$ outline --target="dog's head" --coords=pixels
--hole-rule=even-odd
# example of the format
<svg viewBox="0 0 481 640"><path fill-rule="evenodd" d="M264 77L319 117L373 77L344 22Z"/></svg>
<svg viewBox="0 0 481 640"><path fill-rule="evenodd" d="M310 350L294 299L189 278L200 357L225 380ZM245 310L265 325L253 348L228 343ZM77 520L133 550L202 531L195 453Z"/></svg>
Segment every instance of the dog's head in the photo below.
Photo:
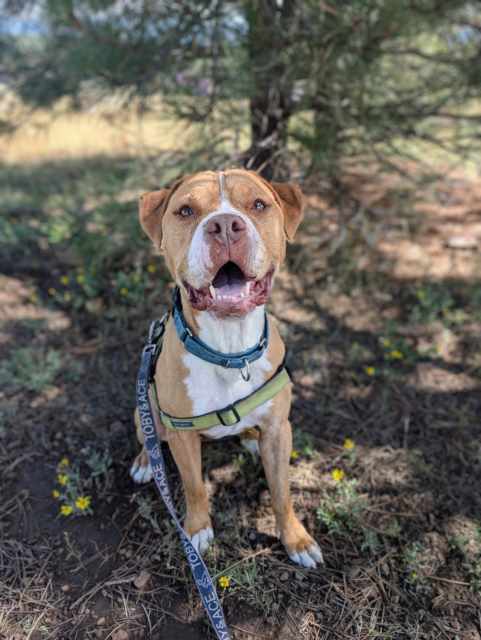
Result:
<svg viewBox="0 0 481 640"><path fill-rule="evenodd" d="M272 287L273 278L285 256L286 240L292 240L303 215L303 195L298 185L287 183L269 183L254 172L243 170L230 170L222 173L204 172L184 177L168 188L144 194L140 200L140 221L143 229L164 255L169 269L175 281L185 292L193 308L199 310L208 310L220 316L243 315L267 301Z"/></svg>

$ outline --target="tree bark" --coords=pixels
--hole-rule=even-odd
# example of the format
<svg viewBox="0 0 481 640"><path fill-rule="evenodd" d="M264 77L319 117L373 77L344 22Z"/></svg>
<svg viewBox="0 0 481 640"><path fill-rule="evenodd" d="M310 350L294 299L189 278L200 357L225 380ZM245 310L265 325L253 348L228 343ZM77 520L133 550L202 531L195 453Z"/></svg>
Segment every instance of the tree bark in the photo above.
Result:
<svg viewBox="0 0 481 640"><path fill-rule="evenodd" d="M289 73L288 58L288 45L291 22L294 15L295 0L286 0L278 3L273 0L249 0L246 5L249 30L248 35L248 50L252 83L249 103L251 135L251 145L244 155L244 167L256 170L267 179L285 177L286 154L288 135L288 124L291 113L292 80Z"/></svg>

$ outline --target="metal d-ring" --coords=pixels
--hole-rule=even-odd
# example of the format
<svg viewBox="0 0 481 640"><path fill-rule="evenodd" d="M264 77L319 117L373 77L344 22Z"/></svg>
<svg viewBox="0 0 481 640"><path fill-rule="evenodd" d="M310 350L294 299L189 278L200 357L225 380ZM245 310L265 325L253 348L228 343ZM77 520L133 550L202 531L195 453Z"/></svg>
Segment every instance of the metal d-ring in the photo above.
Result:
<svg viewBox="0 0 481 640"><path fill-rule="evenodd" d="M249 363L247 359L244 359L245 366L241 369L240 368L240 373L243 380L247 382L249 381L251 377L250 372L250 367Z"/></svg>

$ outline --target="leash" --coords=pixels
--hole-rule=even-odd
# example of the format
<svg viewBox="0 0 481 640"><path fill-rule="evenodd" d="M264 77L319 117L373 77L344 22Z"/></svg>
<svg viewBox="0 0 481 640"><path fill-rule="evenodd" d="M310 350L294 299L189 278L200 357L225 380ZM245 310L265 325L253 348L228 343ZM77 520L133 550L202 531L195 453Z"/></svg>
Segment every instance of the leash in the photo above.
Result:
<svg viewBox="0 0 481 640"><path fill-rule="evenodd" d="M183 548L197 588L210 621L218 640L231 640L219 599L207 568L200 554L195 548L180 522L175 509L167 480L165 462L157 436L149 394L149 387L153 379L154 372L153 368L157 354L157 344L162 337L165 329L165 318L152 322L150 327L148 340L142 352L141 361L137 379L136 392L136 397L141 426L144 436L144 445L148 455L155 483L159 492L179 534Z"/></svg>

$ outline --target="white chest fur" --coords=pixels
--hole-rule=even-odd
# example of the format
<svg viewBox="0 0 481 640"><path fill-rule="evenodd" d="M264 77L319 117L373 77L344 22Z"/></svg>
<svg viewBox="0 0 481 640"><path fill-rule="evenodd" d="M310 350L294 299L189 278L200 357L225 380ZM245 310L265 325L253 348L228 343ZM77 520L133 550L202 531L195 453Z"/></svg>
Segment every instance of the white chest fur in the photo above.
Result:
<svg viewBox="0 0 481 640"><path fill-rule="evenodd" d="M265 354L250 365L250 381L244 381L238 369L227 369L206 362L189 353L183 356L183 361L189 372L184 381L193 407L193 414L198 415L221 409L250 394L264 383L272 367ZM242 352L254 346L261 338L264 322L264 307L258 307L242 319L219 319L206 312L199 313L198 323L200 328L199 337L211 347L222 352ZM272 402L268 401L243 418L239 423L233 426L216 426L203 433L208 437L216 439L240 433L250 427L257 425L260 419L268 415Z"/></svg>

